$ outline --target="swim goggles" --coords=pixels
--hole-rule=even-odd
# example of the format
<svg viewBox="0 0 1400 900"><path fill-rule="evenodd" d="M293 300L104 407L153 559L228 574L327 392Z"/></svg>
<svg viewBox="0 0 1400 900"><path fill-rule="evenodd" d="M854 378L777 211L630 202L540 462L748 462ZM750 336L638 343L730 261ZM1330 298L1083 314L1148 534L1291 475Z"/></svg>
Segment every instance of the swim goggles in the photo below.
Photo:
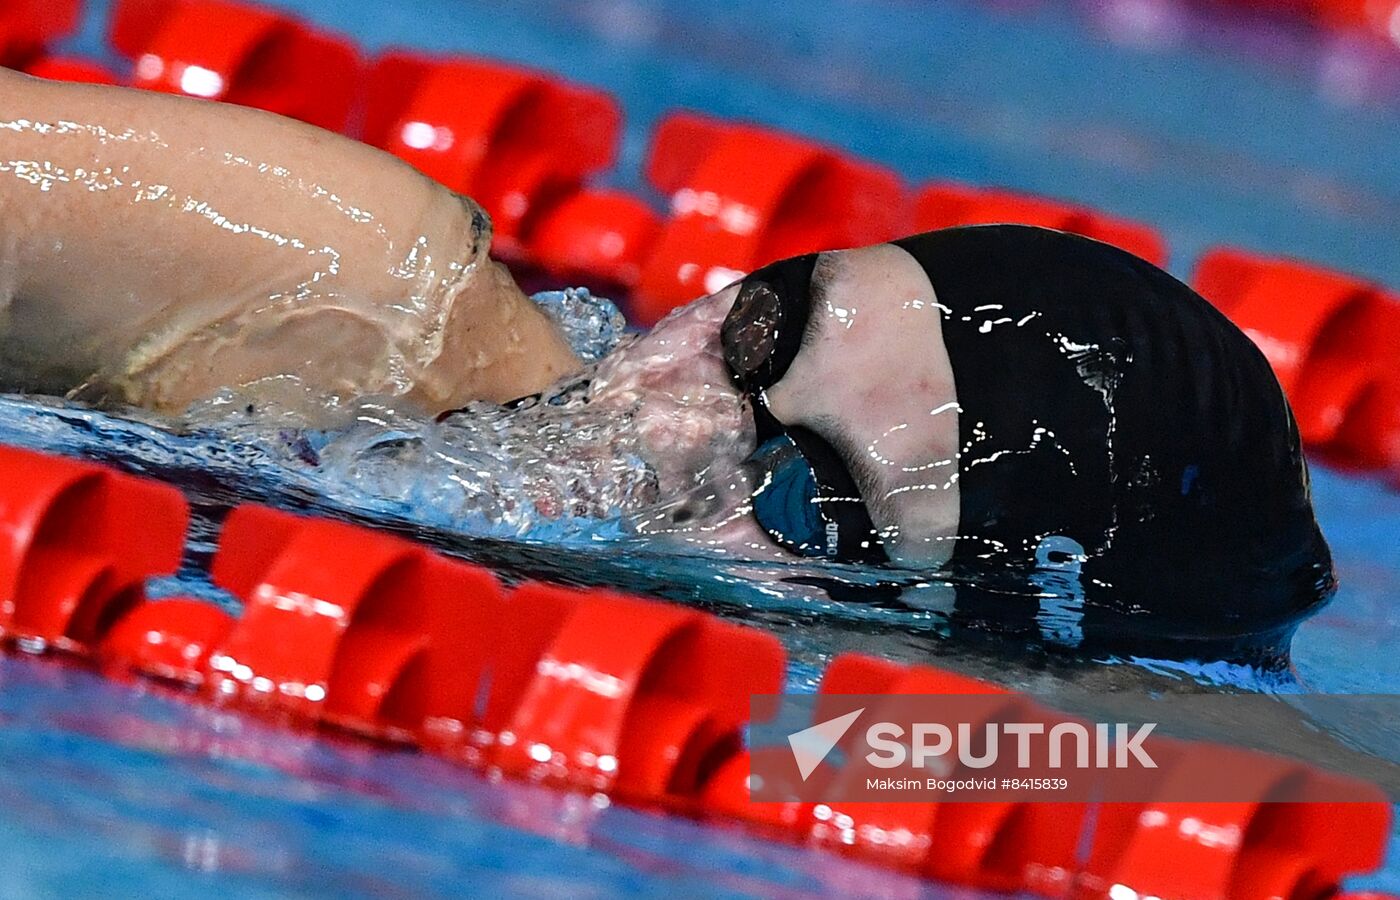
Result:
<svg viewBox="0 0 1400 900"><path fill-rule="evenodd" d="M889 560L852 476L835 448L811 429L783 424L769 410L764 391L781 380L800 351L810 314L810 286L818 255L809 254L762 267L743 279L735 302L721 328L723 355L735 385L750 399L756 426L757 448L744 463L755 478L752 515L774 542L794 554L846 562L877 563Z"/></svg>

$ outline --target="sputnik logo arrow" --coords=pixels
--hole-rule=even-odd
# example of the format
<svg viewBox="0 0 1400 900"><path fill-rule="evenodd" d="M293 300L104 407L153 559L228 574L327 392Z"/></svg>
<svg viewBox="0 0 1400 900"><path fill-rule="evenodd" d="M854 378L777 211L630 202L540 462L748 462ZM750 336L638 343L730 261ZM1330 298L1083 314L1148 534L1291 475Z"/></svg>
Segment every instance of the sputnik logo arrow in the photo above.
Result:
<svg viewBox="0 0 1400 900"><path fill-rule="evenodd" d="M802 779L805 782L841 739L863 712L862 708L817 724L789 735L788 740Z"/></svg>

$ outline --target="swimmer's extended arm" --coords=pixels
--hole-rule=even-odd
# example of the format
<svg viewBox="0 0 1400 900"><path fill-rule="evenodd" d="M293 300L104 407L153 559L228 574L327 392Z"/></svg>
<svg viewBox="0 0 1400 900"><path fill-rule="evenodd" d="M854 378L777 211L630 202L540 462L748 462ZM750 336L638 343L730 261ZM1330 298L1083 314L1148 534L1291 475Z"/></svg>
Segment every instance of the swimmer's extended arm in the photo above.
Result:
<svg viewBox="0 0 1400 900"><path fill-rule="evenodd" d="M368 392L403 396L432 412L474 399L506 400L537 391L578 364L561 337L488 254L490 225L477 206L376 149L298 122L244 108L130 90L48 82L0 70L0 387L104 395L157 409L176 410L227 385L283 405L311 409Z"/></svg>

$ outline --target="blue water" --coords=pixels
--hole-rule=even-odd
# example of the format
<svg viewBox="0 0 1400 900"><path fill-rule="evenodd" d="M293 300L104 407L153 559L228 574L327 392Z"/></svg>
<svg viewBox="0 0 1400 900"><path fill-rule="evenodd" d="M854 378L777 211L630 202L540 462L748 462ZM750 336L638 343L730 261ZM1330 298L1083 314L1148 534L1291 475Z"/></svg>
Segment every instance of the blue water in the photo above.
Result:
<svg viewBox="0 0 1400 900"><path fill-rule="evenodd" d="M646 193L639 179L649 129L664 110L682 106L757 120L820 137L892 166L914 182L936 177L1006 185L1085 202L1161 226L1174 251L1171 269L1185 275L1203 247L1219 241L1309 258L1400 284L1400 52L1281 25L1243 29L1224 21L1191 19L1167 2L1017 3L1014 10L958 0L780 0L759 4L729 0L581 0L568 4L506 0L280 0L279 4L351 34L371 50L396 45L474 52L546 67L615 92L629 117L618 167L605 180ZM0 895L22 897L100 894L290 896L516 894L565 897L668 893L681 896L958 896L953 892L820 854L752 839L735 830L664 818L511 784L493 785L438 761L296 735L46 661L0 658L0 863ZM1392 601L1400 582L1400 496L1365 479L1316 471L1317 510L1334 548L1343 587L1335 602L1300 631L1294 646L1296 677L1262 683L1248 672L1213 669L1189 674L1241 687L1387 693L1400 681L1400 617ZM845 628L779 606L749 616L784 633L795 660L789 683L807 689L831 652L851 648L968 663L961 655L877 616ZM101 58L102 2L69 49ZM477 542L468 551L531 571L507 546ZM1400 890L1400 851L1386 872L1356 884ZM1157 10L1156 18L1124 18L1123 8ZM85 433L75 425L61 445L75 449ZM118 446L115 437L88 429L86 439ZM1168 667L1112 666L1135 675Z"/></svg>

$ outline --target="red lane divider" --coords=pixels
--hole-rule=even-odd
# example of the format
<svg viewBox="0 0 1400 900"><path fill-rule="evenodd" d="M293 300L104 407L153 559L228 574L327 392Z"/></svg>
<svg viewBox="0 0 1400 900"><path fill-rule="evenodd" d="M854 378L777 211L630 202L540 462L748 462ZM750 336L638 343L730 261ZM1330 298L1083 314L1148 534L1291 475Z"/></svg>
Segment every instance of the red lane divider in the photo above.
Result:
<svg viewBox="0 0 1400 900"><path fill-rule="evenodd" d="M681 303L719 289L741 275L769 262L801 253L863 245L898 237L908 224L906 199L899 178L891 171L798 136L751 125L731 123L683 111L664 117L654 134L647 164L648 181L670 197L670 215L645 264L632 308L639 321L650 325Z"/></svg>
<svg viewBox="0 0 1400 900"><path fill-rule="evenodd" d="M185 598L141 602L143 579L175 569L182 551L187 508L178 491L89 464L0 447L0 587L7 634L94 656L100 664L186 685L211 701L274 711L290 719L410 742L457 760L536 780L682 810L732 816L800 840L938 879L1007 891L1029 889L1048 897L1103 897L1119 884L1143 894L1184 899L1331 896L1340 877L1379 865L1391 811L1378 790L1284 760L1225 747L1178 742L1179 752L1166 758L1159 793L1228 780L1233 791L1250 784L1257 800L1246 803L1157 803L1087 806L1075 803L762 804L749 800L742 739L750 694L778 692L783 682L785 655L774 637L693 610L606 592L527 584L506 595L490 572L439 556L420 545L358 527L250 506L236 509L224 525L213 578L246 602L238 619L207 603ZM830 664L819 695L991 694L988 720L1053 721L1057 715L994 685L934 669L846 654ZM1363 792L1358 803L1315 802L1348 786ZM1090 850L1082 862L1075 857L1081 836L1092 823ZM1269 803L1273 791L1286 788L1301 802ZM798 777L791 753L778 753Z"/></svg>
<svg viewBox="0 0 1400 900"><path fill-rule="evenodd" d="M0 7L0 66L21 67L35 57L48 45L72 32L76 27L80 10L80 0L6 0Z"/></svg>
<svg viewBox="0 0 1400 900"><path fill-rule="evenodd" d="M528 647L532 675L501 735L494 761L507 771L534 780L556 782L652 801L682 801L694 798L711 771L742 749L741 728L748 718L749 694L780 692L785 668L785 654L775 637L689 610L597 591L582 592L533 583L512 592L510 610L550 610L547 645L540 651L536 621L506 616L515 647Z"/></svg>
<svg viewBox="0 0 1400 900"><path fill-rule="evenodd" d="M1348 411L1346 419L1334 440L1325 447L1338 457L1362 467L1388 472L1393 485L1400 489L1400 372L1392 370L1382 379L1370 384Z"/></svg>
<svg viewBox="0 0 1400 900"><path fill-rule="evenodd" d="M1205 295L1249 335L1266 355L1286 392L1291 394L1298 388L1303 368L1327 325L1343 310L1374 292L1372 286L1346 275L1293 261L1261 259L1249 260L1242 271L1237 253L1226 258L1234 268L1235 289ZM1208 251L1199 264L1206 274L1204 284L1209 285L1215 276L1212 256Z"/></svg>
<svg viewBox="0 0 1400 900"><path fill-rule="evenodd" d="M88 651L118 616L141 601L144 582L150 575L174 573L181 559L189 510L182 496L175 488L124 475L94 464L55 458L24 450L0 446L0 628L0 633L76 652Z"/></svg>
<svg viewBox="0 0 1400 900"><path fill-rule="evenodd" d="M1164 266L1167 260L1167 246L1160 234L1151 227L1068 203L1000 189L980 189L954 183L934 183L925 187L916 197L915 223L919 231L964 225L1007 223L1034 225L1071 232L1115 245L1157 265Z"/></svg>
<svg viewBox="0 0 1400 900"><path fill-rule="evenodd" d="M1387 42L1394 42L1395 23L1400 15L1400 0L1217 0L1218 3L1244 7L1268 13L1289 15L1310 20L1326 27L1341 29L1359 29L1369 31Z"/></svg>
<svg viewBox="0 0 1400 900"><path fill-rule="evenodd" d="M23 67L26 73L34 76L53 80L108 85L115 85L119 83L117 76L103 66L84 60L54 56L41 56Z"/></svg>
<svg viewBox="0 0 1400 900"><path fill-rule="evenodd" d="M135 62L132 85L151 90L224 101L271 111L332 130L344 129L357 92L361 69L357 49L350 40L318 30L299 20L261 6L229 0L119 0L112 20L109 40L118 51Z"/></svg>
<svg viewBox="0 0 1400 900"><path fill-rule="evenodd" d="M1303 439L1339 461L1366 468L1387 469L1400 478L1400 326L1400 299L1361 279L1297 261L1257 256L1228 248L1211 250L1201 258L1194 280L1197 289L1248 334L1268 358L1293 407Z"/></svg>
<svg viewBox="0 0 1400 900"><path fill-rule="evenodd" d="M557 278L586 280L594 287L621 289L630 294L640 280L643 267L661 230L661 218L642 200L615 190L583 190L544 210L532 230L525 251L529 259Z"/></svg>
<svg viewBox="0 0 1400 900"><path fill-rule="evenodd" d="M225 525L213 570L214 581L242 598L247 605L227 640L212 654L209 690L216 695L360 732L438 743L459 739L476 720L477 693L503 617L501 587L488 571L444 558L408 541L342 523L302 518L260 507L245 506L233 511Z"/></svg>
<svg viewBox="0 0 1400 900"><path fill-rule="evenodd" d="M172 598L140 604L124 616L101 638L100 655L102 661L152 678L182 683L195 688L203 687L208 679L210 658L215 649L226 644L236 622L234 617L208 602L185 598Z"/></svg>
<svg viewBox="0 0 1400 900"><path fill-rule="evenodd" d="M372 68L366 92L365 140L402 158L440 182L477 200L492 216L500 250L519 255L535 216L542 210L577 192L586 176L612 164L620 132L621 113L615 101L606 94L536 72L491 61L459 57L436 59L395 51L380 58Z"/></svg>
<svg viewBox="0 0 1400 900"><path fill-rule="evenodd" d="M1169 896L1187 900L1229 897L1253 898L1333 896L1342 878L1355 872L1373 870L1382 863L1389 833L1390 809L1382 791L1289 760L1227 746L1180 743L1180 756L1165 762L1159 790L1163 797L1181 791L1202 795L1214 784L1236 796L1245 791L1258 799L1248 802L1166 802L1104 804L1098 807L1095 837L1086 863L1075 883L1071 896L1085 900L1111 895L1112 885L1127 884L1140 896ZM1294 799L1289 802L1268 802L1279 790ZM1322 797L1356 796L1356 802L1327 801Z"/></svg>
<svg viewBox="0 0 1400 900"><path fill-rule="evenodd" d="M1327 24L1336 27L1358 27L1369 30L1386 41L1394 43L1396 39L1397 23L1400 19L1400 0L1318 0L1318 18Z"/></svg>

